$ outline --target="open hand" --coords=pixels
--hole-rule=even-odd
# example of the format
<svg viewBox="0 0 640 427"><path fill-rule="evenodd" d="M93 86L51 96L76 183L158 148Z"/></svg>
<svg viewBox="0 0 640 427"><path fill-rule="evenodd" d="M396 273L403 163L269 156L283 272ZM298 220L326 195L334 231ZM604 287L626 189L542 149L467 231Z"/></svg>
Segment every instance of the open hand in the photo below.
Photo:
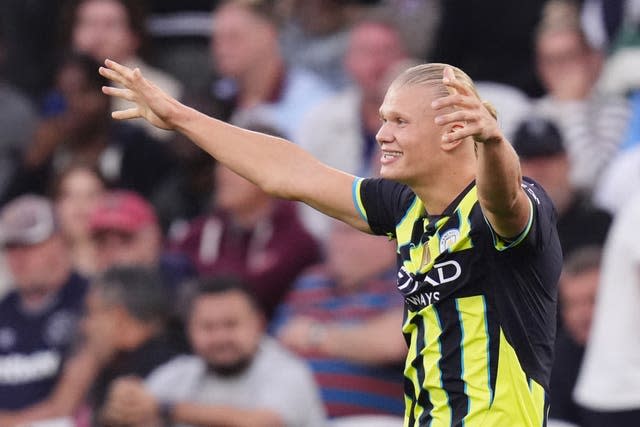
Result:
<svg viewBox="0 0 640 427"><path fill-rule="evenodd" d="M471 136L477 143L484 143L502 140L503 136L496 119L478 97L471 87L456 78L453 71L450 67L446 67L443 74L443 83L449 90L449 95L433 101L431 105L440 114L434 119L437 125L446 125L460 123L450 132L444 133L443 138L446 142L456 141Z"/></svg>
<svg viewBox="0 0 640 427"><path fill-rule="evenodd" d="M170 120L179 103L152 83L143 77L141 71L137 68L133 70L114 61L107 59L104 67L99 67L99 74L123 87L103 86L102 90L105 94L127 100L136 104L133 108L112 112L112 118L120 120L143 118L158 128L169 130L175 129Z"/></svg>

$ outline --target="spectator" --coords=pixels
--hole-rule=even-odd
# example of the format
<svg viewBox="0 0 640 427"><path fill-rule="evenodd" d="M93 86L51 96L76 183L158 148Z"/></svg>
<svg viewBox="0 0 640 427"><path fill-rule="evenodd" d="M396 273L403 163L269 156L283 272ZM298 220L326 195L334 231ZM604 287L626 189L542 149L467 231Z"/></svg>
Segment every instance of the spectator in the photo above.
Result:
<svg viewBox="0 0 640 427"><path fill-rule="evenodd" d="M575 403L572 394L577 378L591 326L596 295L600 278L600 269L602 250L600 246L585 246L574 251L569 257L565 258L564 266L559 285L559 305L562 322L564 327L559 329L556 337L555 350L555 359L550 382L550 406L549 421L561 421L579 426L585 426L588 415L585 410Z"/></svg>
<svg viewBox="0 0 640 427"><path fill-rule="evenodd" d="M63 28L69 32L66 36L68 44L72 50L88 54L101 64L107 58L115 60L134 68L140 68L145 74L154 76L156 84L174 97L180 98L183 90L182 85L178 80L166 73L151 66L142 59L141 55L147 42L146 23L146 12L143 2L136 0L69 0L63 19ZM172 134L147 125L142 121L136 121L136 126L142 126L156 138L167 139ZM112 106L115 111L132 107L124 100L114 100Z"/></svg>
<svg viewBox="0 0 640 427"><path fill-rule="evenodd" d="M264 319L250 292L239 282L233 279L218 278L202 281L190 305L189 316L189 335L195 351L194 355L178 357L154 371L145 382L124 378L112 388L104 414L108 425L126 425L137 426L159 421L165 425L211 425L267 427L286 426L319 427L324 425L324 414L321 401L311 374L304 364L264 334Z"/></svg>
<svg viewBox="0 0 640 427"><path fill-rule="evenodd" d="M200 275L207 276L225 274L232 274L244 277L269 320L297 276L303 269L317 261L320 255L317 243L298 219L295 203L275 199L253 184L219 163L215 169L215 207L210 213L192 221L186 233L172 245L175 251L187 255ZM256 124L249 127L254 130L275 134L275 130Z"/></svg>
<svg viewBox="0 0 640 427"><path fill-rule="evenodd" d="M105 191L106 184L99 171L89 164L81 163L73 163L61 171L54 181L52 194L61 232L69 248L73 265L76 270L86 277L93 276L97 271L97 257L95 251L95 246L92 241L89 226L89 218Z"/></svg>
<svg viewBox="0 0 640 427"><path fill-rule="evenodd" d="M27 192L45 193L55 174L71 163L80 161L95 164L110 185L133 189L149 196L159 188L166 174L173 164L165 147L134 126L120 124L111 120L108 101L101 92L101 88L107 82L95 72L98 63L83 55L70 55L64 59L56 75L56 86L65 108L59 113L45 117L38 125L35 131L34 139L27 149L20 169L12 184L9 195L17 195Z"/></svg>
<svg viewBox="0 0 640 427"><path fill-rule="evenodd" d="M220 78L212 84L212 96L219 109L218 118L229 121L234 114L251 110L256 111L286 135L293 136L304 114L330 93L329 87L318 77L308 71L286 65L279 44L279 35L277 18L271 1L251 2L240 0L226 0L220 2L214 12L212 38L212 48L213 61Z"/></svg>
<svg viewBox="0 0 640 427"><path fill-rule="evenodd" d="M344 64L352 84L334 96L321 103L308 114L300 127L297 140L300 145L324 163L341 170L362 176L377 175L379 151L375 136L380 125L379 111L390 75L408 62L407 51L399 30L390 19L382 15L368 15L356 23L349 34ZM329 222L328 218L309 207L303 206L301 212L306 226L320 239L324 240L329 230Z"/></svg>
<svg viewBox="0 0 640 427"><path fill-rule="evenodd" d="M640 354L640 343L637 332L637 326L640 322L640 312L637 305L640 300L640 247L637 243L637 233L640 214L640 197L636 191L628 200L624 207L616 216L604 248L600 283L598 289L591 330L585 354L574 393L576 402L591 411L586 427L630 426L636 424L640 418L640 366L637 361Z"/></svg>
<svg viewBox="0 0 640 427"><path fill-rule="evenodd" d="M594 190L593 199L595 204L615 216L624 206L628 200L629 195L633 193L636 189L640 187L640 144L632 148L619 152L615 158L611 161L603 173Z"/></svg>
<svg viewBox="0 0 640 427"><path fill-rule="evenodd" d="M274 324L277 337L286 345L308 360L318 383L329 416L333 418L361 415L395 415L401 424L404 409L402 364L408 351L398 327L402 322L402 300L395 289L396 273L395 249L386 239L365 234L344 224L333 221L329 237L326 262L306 271L296 282L284 305L279 309Z"/></svg>
<svg viewBox="0 0 640 427"><path fill-rule="evenodd" d="M595 89L601 70L604 54L589 45L580 26L577 3L568 0L552 0L545 7L545 12L536 33L536 62L539 76L548 94L536 102L535 110L538 114L556 121L561 130L569 160L571 185L590 194L600 174L615 154L623 140L630 114L629 105L623 97L611 95L603 95Z"/></svg>
<svg viewBox="0 0 640 427"><path fill-rule="evenodd" d="M611 222L611 215L605 211L594 206L589 197L579 190L570 182L569 171L569 159L563 144L563 139L559 129L553 122L537 117L531 117L520 124L516 131L513 141L513 145L520 158L521 167L523 175L533 178L546 190L553 202L558 215L557 228L563 252L567 257L574 249L588 245L603 245Z"/></svg>
<svg viewBox="0 0 640 427"><path fill-rule="evenodd" d="M63 362L67 357L76 338L76 326L82 311L87 282L73 271L68 250L57 227L52 205L47 199L33 195L24 195L8 203L0 213L0 242L14 280L15 289L0 301L0 426L13 425L17 411L38 403L47 398L58 382Z"/></svg>

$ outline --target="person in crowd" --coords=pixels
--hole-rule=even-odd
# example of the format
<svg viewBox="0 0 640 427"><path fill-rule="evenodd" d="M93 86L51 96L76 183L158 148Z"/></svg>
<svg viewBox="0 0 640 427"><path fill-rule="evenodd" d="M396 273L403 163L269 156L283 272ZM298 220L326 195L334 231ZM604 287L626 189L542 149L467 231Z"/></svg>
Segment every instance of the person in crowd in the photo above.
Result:
<svg viewBox="0 0 640 427"><path fill-rule="evenodd" d="M577 249L565 258L562 275L559 284L559 306L563 327L558 330L555 348L555 357L550 384L550 421L560 421L579 426L585 426L589 414L575 402L572 395L590 332L595 302L601 271L602 246L596 245L589 245Z"/></svg>
<svg viewBox="0 0 640 427"><path fill-rule="evenodd" d="M442 63L423 64L403 71L391 84L380 109L382 125L376 137L381 147L381 179L363 179L324 165L298 146L280 138L243 129L205 115L176 101L143 77L142 73L107 59L98 72L125 88L103 87L104 94L134 100L138 107L113 113L113 118L122 120L143 117L158 127L181 131L220 162L276 197L300 200L361 230L397 239L399 260L398 289L406 300L403 330L409 347L405 368L405 426L430 424L461 425L467 420L482 419L488 424L542 425L546 419L545 391L548 387L555 333L556 292L562 256L555 225L555 212L551 201L538 183L522 178L516 153L498 126L495 109L479 97L469 76L459 69ZM468 375L472 367L483 375Z"/></svg>
<svg viewBox="0 0 640 427"><path fill-rule="evenodd" d="M66 106L60 113L44 117L38 124L32 141L27 148L18 171L7 193L7 197L32 192L45 194L56 174L70 164L76 162L83 162L95 165L110 186L132 189L149 196L161 186L167 170L172 167L173 161L166 148L139 128L126 124L115 124L110 120L109 103L99 92L106 81L95 73L96 62L86 55L72 54L64 58L56 75L57 87Z"/></svg>
<svg viewBox="0 0 640 427"><path fill-rule="evenodd" d="M396 278L395 250L387 239L367 235L334 220L328 240L326 261L305 271L296 281L284 304L279 308L272 327L278 339L309 362L321 391L329 418L369 415L384 415L397 417L401 422L403 411L402 388L402 362L406 356L407 348L399 328L402 322L402 300L392 286Z"/></svg>
<svg viewBox="0 0 640 427"><path fill-rule="evenodd" d="M265 319L253 295L241 281L230 277L200 279L189 306L188 315L189 334L194 350L194 355L180 356L158 368L144 381L128 378L121 379L111 388L103 414L106 425L142 426L157 422L164 425L282 427L286 426L317 427L325 426L325 416L320 397L309 368L299 359L287 351L265 333Z"/></svg>
<svg viewBox="0 0 640 427"><path fill-rule="evenodd" d="M134 68L140 68L148 75L153 77L156 84L168 93L177 98L181 98L183 91L183 85L177 79L165 72L152 66L143 59L148 39L147 28L147 12L142 1L135 0L69 0L63 13L62 26L68 48L74 51L88 54L101 64L106 58L118 58L117 60ZM135 124L143 127L156 138L165 139L171 138L171 134L149 126L144 121L140 121ZM112 108L116 110L128 108L129 104L123 100L113 100Z"/></svg>
<svg viewBox="0 0 640 427"><path fill-rule="evenodd" d="M295 142L328 165L347 172L367 176L377 169L379 153L375 137L380 121L378 109L384 95L391 73L399 71L399 67L408 61L407 51L400 32L389 18L383 15L368 15L355 23L349 34L347 49L344 62L351 84L310 111L301 125ZM329 230L329 222L325 216L304 205L301 212L305 225L318 239L325 240Z"/></svg>
<svg viewBox="0 0 640 427"><path fill-rule="evenodd" d="M51 189L51 193L55 208L61 233L64 237L69 248L74 268L85 277L91 277L98 272L96 249L92 239L89 227L89 218L106 190L106 183L98 170L91 164L79 162L71 164L60 172L55 178Z"/></svg>
<svg viewBox="0 0 640 427"><path fill-rule="evenodd" d="M13 425L19 421L20 411L38 404L47 399L60 379L64 363L70 355L77 338L77 327L83 311L87 282L73 270L69 251L57 225L52 203L44 197L33 195L24 195L11 201L3 207L0 213L0 244L13 278L14 289L0 301L0 426Z"/></svg>
<svg viewBox="0 0 640 427"><path fill-rule="evenodd" d="M640 312L637 308L640 300L640 248L637 242L637 232L640 215L640 195L636 192L630 195L626 204L616 215L604 248L600 282L598 288L590 334L574 393L575 401L590 412L584 425L589 427L628 426L636 424L640 417L640 368L637 361L640 350L640 342L637 338L636 326L640 320Z"/></svg>
<svg viewBox="0 0 640 427"><path fill-rule="evenodd" d="M569 167L570 160L564 145L564 140L559 128L551 121L541 117L531 116L518 125L513 140L513 145L520 158L521 166L523 175L530 177L544 187L553 202L558 215L557 226L560 242L565 256L569 255L572 251L583 246L604 244L612 219L611 215L604 210L595 206L586 193L578 189L570 182Z"/></svg>
<svg viewBox="0 0 640 427"><path fill-rule="evenodd" d="M237 114L245 113L250 110L263 116L265 121L272 124L283 132L287 137L292 138L306 112L331 93L330 87L317 76L309 71L287 65L280 48L279 39L279 24L274 1L255 2L240 0L225 0L220 2L214 11L213 20L211 50L215 71L219 77L212 85L211 95L217 111L216 116L225 121L236 121Z"/></svg>
<svg viewBox="0 0 640 427"><path fill-rule="evenodd" d="M561 130L569 161L571 183L577 189L591 193L601 173L616 153L623 141L630 115L629 105L625 97L603 94L596 90L596 84L601 72L603 60L603 52L592 47L587 41L579 21L578 4L570 0L552 0L545 5L544 13L536 32L535 47L536 67L546 92L545 96L535 102L534 111L538 114L555 121Z"/></svg>
<svg viewBox="0 0 640 427"><path fill-rule="evenodd" d="M214 209L207 214L192 221L184 235L172 244L172 252L186 254L200 275L234 274L244 278L269 319L290 288L295 279L301 271L319 260L320 250L316 241L300 221L295 204L275 199L257 186L221 164L216 164L215 169ZM246 124L249 128L271 134L279 134L273 128L253 122Z"/></svg>
<svg viewBox="0 0 640 427"><path fill-rule="evenodd" d="M142 379L146 378L154 369L171 359L176 354L165 338L164 331L165 322L170 311L170 300L161 276L157 270L136 266L117 266L106 271L93 281L87 299L87 313L84 323L85 344L95 359L98 369L89 394L89 403L94 419L102 424L103 411L109 391L117 379L132 376Z"/></svg>

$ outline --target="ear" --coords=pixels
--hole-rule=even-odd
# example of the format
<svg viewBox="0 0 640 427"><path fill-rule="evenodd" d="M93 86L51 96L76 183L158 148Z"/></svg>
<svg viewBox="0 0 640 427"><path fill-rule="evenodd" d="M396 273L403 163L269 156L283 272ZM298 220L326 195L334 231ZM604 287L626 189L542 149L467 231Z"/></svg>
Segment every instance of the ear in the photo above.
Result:
<svg viewBox="0 0 640 427"><path fill-rule="evenodd" d="M441 141L440 146L443 151L449 151L453 150L465 141L466 141L466 137L465 138L459 139L448 141ZM447 127L445 131L447 133L452 133L459 129L463 128L464 126L461 122L456 122Z"/></svg>

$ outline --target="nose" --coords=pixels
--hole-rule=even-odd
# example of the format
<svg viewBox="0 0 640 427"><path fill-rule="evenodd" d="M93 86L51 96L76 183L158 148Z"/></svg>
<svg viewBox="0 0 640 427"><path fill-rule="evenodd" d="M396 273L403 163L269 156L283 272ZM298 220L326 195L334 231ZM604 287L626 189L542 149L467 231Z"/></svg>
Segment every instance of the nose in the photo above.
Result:
<svg viewBox="0 0 640 427"><path fill-rule="evenodd" d="M376 140L380 146L381 144L392 142L393 140L393 133L391 132L387 123L382 123L376 135Z"/></svg>

